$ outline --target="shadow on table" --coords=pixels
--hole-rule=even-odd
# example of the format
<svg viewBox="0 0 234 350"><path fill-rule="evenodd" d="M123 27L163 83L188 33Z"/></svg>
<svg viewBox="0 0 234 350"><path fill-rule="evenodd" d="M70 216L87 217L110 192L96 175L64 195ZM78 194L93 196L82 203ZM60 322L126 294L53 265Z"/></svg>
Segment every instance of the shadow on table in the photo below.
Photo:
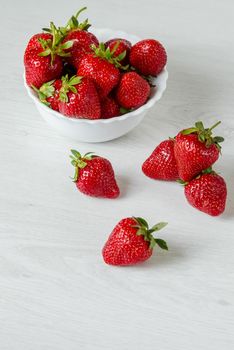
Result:
<svg viewBox="0 0 234 350"><path fill-rule="evenodd" d="M214 164L214 169L220 176L224 177L225 180L227 185L227 200L225 212L222 214L222 218L233 218L234 216L234 171L233 158L226 156L225 157L225 163L222 163L222 167L220 172L219 174L219 169L218 162Z"/></svg>
<svg viewBox="0 0 234 350"><path fill-rule="evenodd" d="M157 246L150 259L141 264L138 264L130 267L132 268L143 269L149 269L149 267L155 268L159 267L161 268L169 266L167 265L175 266L181 261L186 260L188 255L183 247L173 244L175 243L170 243L170 247L168 242L169 250L167 251L161 251L159 247L157 250Z"/></svg>

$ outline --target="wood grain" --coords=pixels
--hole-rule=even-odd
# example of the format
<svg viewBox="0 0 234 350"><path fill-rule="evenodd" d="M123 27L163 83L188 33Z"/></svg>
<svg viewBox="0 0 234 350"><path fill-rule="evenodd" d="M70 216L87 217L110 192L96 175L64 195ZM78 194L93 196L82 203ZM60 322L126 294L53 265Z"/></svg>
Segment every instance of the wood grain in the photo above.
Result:
<svg viewBox="0 0 234 350"><path fill-rule="evenodd" d="M233 328L234 324L234 275L233 271L234 221L234 153L234 103L233 96L234 90L233 1L178 0L174 1L87 1L90 19L96 27L111 27L146 37L156 37L167 47L169 78L166 93L140 126L128 135L117 140L103 144L83 144L60 137L44 123L23 88L22 75L22 58L25 45L30 35L37 32L52 19L61 25L76 10L74 1L17 1L9 0L2 4L0 43L1 47L0 66L1 113L0 126L0 350L7 350L148 350L152 349L169 350L202 350L231 349L234 344ZM208 125L218 120L223 121L218 131L225 136L221 158L214 168L226 178L229 192L226 213L218 218L211 218L187 205L180 185L152 181L141 174L141 164L158 142L169 136L174 136L180 128L189 126L200 118ZM152 259L146 263L132 268L112 268L103 264L101 250L106 238L119 219L128 215L144 216L153 224L162 219L170 223L162 232L162 237L166 239L170 249L168 253L156 251ZM92 151L111 159L123 195L115 201L88 198L79 194L69 177L73 173L67 157L71 146L83 152Z"/></svg>

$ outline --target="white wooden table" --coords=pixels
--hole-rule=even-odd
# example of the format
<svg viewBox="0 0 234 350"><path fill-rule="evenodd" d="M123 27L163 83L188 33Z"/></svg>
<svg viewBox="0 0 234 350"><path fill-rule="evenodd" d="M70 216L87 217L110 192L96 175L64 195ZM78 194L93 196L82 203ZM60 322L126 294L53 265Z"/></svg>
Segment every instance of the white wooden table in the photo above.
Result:
<svg viewBox="0 0 234 350"><path fill-rule="evenodd" d="M7 350L183 350L228 350L234 347L234 189L233 185L234 175L234 29L233 22L234 4L232 0L125 1L119 0L86 1L89 17L95 27L111 27L146 37L158 38L166 45L169 58L168 66L169 74L168 87L164 96L141 125L127 136L105 144L83 144L60 137L46 125L27 96L22 83L22 58L25 45L30 35L37 32L51 20L61 24L84 3L69 1L42 0L20 1L9 0L1 3L0 102L1 106L0 135L0 350ZM214 219L187 205L180 185L152 181L143 176L140 168L143 161L158 143L166 137L175 135L179 129L190 126L200 118L208 125L219 120L223 121L217 132L225 137L221 158L214 168L226 178L229 194L225 215ZM119 219L130 215L143 216L153 224L164 219L170 223L160 235L168 241L170 252L156 251L152 259L146 263L132 268L113 268L102 263L101 249L107 237ZM113 201L89 198L79 194L69 177L74 172L67 157L71 147L83 152L92 151L111 159L122 191L122 197Z"/></svg>

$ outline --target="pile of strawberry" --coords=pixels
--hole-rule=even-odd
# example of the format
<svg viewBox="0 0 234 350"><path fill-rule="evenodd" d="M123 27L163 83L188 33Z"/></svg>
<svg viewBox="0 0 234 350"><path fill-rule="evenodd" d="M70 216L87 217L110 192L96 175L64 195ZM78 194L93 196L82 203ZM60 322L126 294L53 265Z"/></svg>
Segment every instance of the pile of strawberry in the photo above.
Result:
<svg viewBox="0 0 234 350"><path fill-rule="evenodd" d="M71 17L66 26L57 28L52 21L49 28L45 28L43 33L36 34L28 41L24 56L26 83L36 91L41 102L68 117L92 119L103 119L115 117L140 107L150 98L151 89L150 78L159 74L165 66L167 59L166 51L160 43L153 39L142 40L134 45L122 38L114 38L104 43L100 43L97 37L88 30L90 26L87 19L80 23L77 16L87 8L82 8L76 15Z"/></svg>
<svg viewBox="0 0 234 350"><path fill-rule="evenodd" d="M25 52L24 58L26 83L37 92L41 102L68 117L94 119L115 117L142 106L150 96L150 79L161 72L167 61L166 51L158 41L151 39L143 40L132 46L130 42L121 38L115 38L101 44L94 35L88 31L90 25L87 19L81 24L78 20L78 15L87 8L82 8L76 15L71 17L66 26L57 28L53 23L41 33L35 35L30 39ZM171 138L160 143L142 166L143 173L152 179L178 181L185 186L185 195L189 203L196 208L212 216L217 216L224 212L227 194L227 189L224 179L212 170L212 165L218 160L221 148L219 143L225 140L220 136L213 137L212 131L220 122L209 128L204 128L203 122L197 122L194 127L180 131L175 138ZM153 233L163 228L167 223L161 222L150 228L148 224L142 217L129 217L121 220L115 227L104 246L102 253L105 263L113 265L130 265L147 260L152 254L154 246L158 246L163 249L168 249L166 241L154 237ZM89 196L109 198L117 198L120 192L112 166L109 160L91 153L86 153L83 157L77 150L71 150L71 162L75 169L74 181L79 191Z"/></svg>
<svg viewBox="0 0 234 350"><path fill-rule="evenodd" d="M227 194L226 184L223 178L212 169L212 165L218 160L221 149L219 143L224 141L223 137L218 136L212 137L212 131L220 122L217 123L210 128L204 128L203 122L199 121L193 127L180 131L176 137L165 140L158 145L150 156L142 165L142 169L145 175L153 179L161 180L178 181L184 185L184 192L187 200L191 205L199 210L212 216L218 216L224 212Z"/></svg>
<svg viewBox="0 0 234 350"><path fill-rule="evenodd" d="M185 186L185 196L190 204L201 211L212 216L217 216L223 213L225 208L227 193L226 183L223 178L212 170L212 165L218 160L221 148L219 143L225 140L219 136L213 137L212 130L221 123L218 122L210 128L204 128L203 122L199 121L193 127L180 131L175 138L171 138L160 143L142 165L143 174L153 179L171 181L177 181L181 183ZM168 249L166 242L164 240L154 237L153 233L166 226L166 222L161 222L150 228L147 222L142 218L131 217L122 219L113 230L108 239L103 249L103 256L105 263L113 265L130 265L145 261L151 256L155 245L163 249ZM87 195L97 197L101 197L113 199L118 197L120 192L112 166L109 160L89 152L83 156L76 150L71 150L71 163L75 169L74 181L79 191Z"/></svg>

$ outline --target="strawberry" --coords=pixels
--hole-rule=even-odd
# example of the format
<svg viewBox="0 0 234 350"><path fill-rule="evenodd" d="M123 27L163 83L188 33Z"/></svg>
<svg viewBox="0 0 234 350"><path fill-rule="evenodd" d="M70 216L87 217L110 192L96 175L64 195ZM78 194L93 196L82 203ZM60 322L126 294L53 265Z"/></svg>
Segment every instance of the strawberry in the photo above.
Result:
<svg viewBox="0 0 234 350"><path fill-rule="evenodd" d="M33 48L40 48L41 46L40 40L45 40L45 41L49 40L53 40L53 38L52 34L48 33L39 33L34 35L30 38L30 39L28 43L25 51L30 50Z"/></svg>
<svg viewBox="0 0 234 350"><path fill-rule="evenodd" d="M123 74L120 81L119 86L118 84L116 95L118 103L123 107L127 109L132 109L137 108L143 105L147 100L150 94L150 86L147 81L140 76L140 75L135 72L128 72L124 74Z"/></svg>
<svg viewBox="0 0 234 350"><path fill-rule="evenodd" d="M128 68L122 66L120 62L123 59L124 53L117 57L114 57L114 51L110 52L109 48L105 49L104 43L100 43L99 47L92 46L94 52L85 56L82 60L79 66L77 74L83 76L88 76L94 80L98 90L99 94L103 97L107 96L111 91L118 83L120 78L120 73L118 68L124 69Z"/></svg>
<svg viewBox="0 0 234 350"><path fill-rule="evenodd" d="M174 140L170 139L162 142L158 145L150 156L146 160L142 166L142 170L145 175L153 179L173 181L179 179L178 171L176 162L174 154Z"/></svg>
<svg viewBox="0 0 234 350"><path fill-rule="evenodd" d="M150 258L152 254L154 246L157 244L160 248L168 250L167 244L164 240L153 237L152 233L161 229L166 226L167 223L161 222L155 225L150 229L147 222L143 219L138 217L132 217L123 219L117 224L113 230L104 246L102 253L104 261L108 264L113 265L117 265L121 266L128 265L133 265L144 261Z"/></svg>
<svg viewBox="0 0 234 350"><path fill-rule="evenodd" d="M195 123L195 127L183 130L177 135L175 139L174 152L178 168L179 176L183 181L189 181L204 170L210 167L218 159L221 147L220 147L219 143L225 140L221 137L212 137L212 131L216 126L220 124L220 121L210 128L205 129L202 122L198 121L200 122Z"/></svg>
<svg viewBox="0 0 234 350"><path fill-rule="evenodd" d="M227 193L226 183L222 177L218 175L210 169L208 169L207 172L200 175L196 178L185 184L184 192L188 202L194 207L203 212L208 214L212 216L217 216L223 213L225 209L225 205L226 201Z"/></svg>
<svg viewBox="0 0 234 350"><path fill-rule="evenodd" d="M72 46L73 42L70 41L60 46L62 36L58 29L56 28L52 22L51 23L52 39L37 38L31 39L31 44L27 46L24 56L24 60L26 81L29 86L34 85L38 89L46 82L59 78L61 74L63 68L62 57L70 54L63 51ZM38 40L39 44L36 44L36 40Z"/></svg>
<svg viewBox="0 0 234 350"><path fill-rule="evenodd" d="M92 33L85 31L80 30L76 30L69 33L66 37L63 42L66 43L67 41L74 40L73 46L66 52L70 52L71 56L67 58L67 61L77 69L78 69L80 63L83 57L88 53L92 52L91 45L93 44L97 47L99 43L97 38Z"/></svg>
<svg viewBox="0 0 234 350"><path fill-rule="evenodd" d="M114 50L114 57L116 57L122 54L126 51L125 57L120 61L124 64L127 64L128 62L130 51L132 46L130 42L128 40L120 38L114 38L116 39L112 39L106 42L105 43L105 47L108 48L109 46L110 51Z"/></svg>
<svg viewBox="0 0 234 350"><path fill-rule="evenodd" d="M87 31L91 25L88 23L88 19L81 23L77 20L80 13L87 9L85 7L78 11L76 15L71 17L66 27L59 28L65 36L63 43L73 40L73 44L72 47L65 51L70 53L70 56L66 60L77 69L78 69L80 63L82 59L86 53L92 53L91 45L99 46L99 42L95 35Z"/></svg>
<svg viewBox="0 0 234 350"><path fill-rule="evenodd" d="M63 114L69 117L91 119L99 119L101 114L100 103L96 88L92 80L90 78L74 76L69 79L67 75L66 77L62 77L62 86L60 90L59 97L59 111Z"/></svg>
<svg viewBox="0 0 234 350"><path fill-rule="evenodd" d="M59 93L62 85L62 81L59 79L55 80L53 80L49 82L45 83L38 89L36 87L32 86L32 87L38 95L39 98L42 103L43 103L54 110L59 111Z"/></svg>
<svg viewBox="0 0 234 350"><path fill-rule="evenodd" d="M107 96L108 97L104 97L101 101L101 118L104 119L108 119L120 115L120 107L113 97Z"/></svg>
<svg viewBox="0 0 234 350"><path fill-rule="evenodd" d="M155 76L161 72L166 64L167 60L167 55L165 49L159 41L152 39L148 39L137 42L131 49L130 54L130 64L138 71L142 74L147 76L148 75Z"/></svg>
<svg viewBox="0 0 234 350"><path fill-rule="evenodd" d="M71 150L72 155L70 156L71 160L71 164L75 167L75 171L74 180L79 191L87 195L95 197L101 197L108 198L112 199L118 197L120 192L117 184L115 178L114 172L111 163L106 159L95 155L91 153L87 153L82 157L80 153L75 150Z"/></svg>

